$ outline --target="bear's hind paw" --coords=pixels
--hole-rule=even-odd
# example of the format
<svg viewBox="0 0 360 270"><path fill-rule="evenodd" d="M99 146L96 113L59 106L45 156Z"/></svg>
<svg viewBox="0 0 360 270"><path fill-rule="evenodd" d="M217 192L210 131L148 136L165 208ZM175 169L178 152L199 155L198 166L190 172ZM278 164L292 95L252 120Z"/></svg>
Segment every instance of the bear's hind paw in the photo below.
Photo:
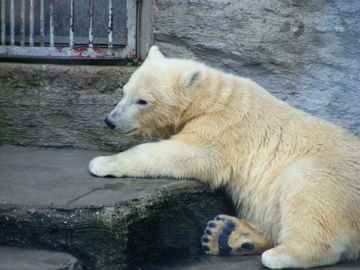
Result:
<svg viewBox="0 0 360 270"><path fill-rule="evenodd" d="M246 221L238 219L234 217L223 215L219 215L213 220L209 221L201 239L203 251L207 254L212 255L235 255L256 254L270 247L269 242L263 238L261 234L254 230Z"/></svg>

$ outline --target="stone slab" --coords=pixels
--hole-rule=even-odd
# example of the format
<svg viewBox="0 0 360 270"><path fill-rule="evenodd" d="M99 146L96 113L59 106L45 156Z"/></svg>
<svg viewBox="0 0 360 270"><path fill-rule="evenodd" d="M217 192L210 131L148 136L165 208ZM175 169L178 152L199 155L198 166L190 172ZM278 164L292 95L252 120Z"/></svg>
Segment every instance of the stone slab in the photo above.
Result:
<svg viewBox="0 0 360 270"><path fill-rule="evenodd" d="M101 207L112 206L148 196L160 188L164 190L171 189L180 188L184 186L192 186L197 187L199 183L192 181L183 181L164 179L131 179L101 178L93 177L88 171L88 163L94 157L101 155L109 155L112 153L69 149L41 149L4 145L0 147L0 205L10 207L17 206L36 207L34 208L49 207L67 209L92 206L95 207Z"/></svg>
<svg viewBox="0 0 360 270"><path fill-rule="evenodd" d="M102 178L92 177L87 170L87 165L90 159L96 156L109 153L69 149L47 149L2 145L0 149L0 245L49 249L68 253L79 259L80 265L86 269L136 269L145 262L161 265L167 262L195 258L201 254L200 238L208 220L220 213L233 214L232 205L223 192L213 192L205 185L193 180L156 179Z"/></svg>
<svg viewBox="0 0 360 270"><path fill-rule="evenodd" d="M55 252L46 250L26 249L15 248L5 247L0 247L0 269L3 270L78 270L82 269L78 264L77 259L70 255L65 253Z"/></svg>

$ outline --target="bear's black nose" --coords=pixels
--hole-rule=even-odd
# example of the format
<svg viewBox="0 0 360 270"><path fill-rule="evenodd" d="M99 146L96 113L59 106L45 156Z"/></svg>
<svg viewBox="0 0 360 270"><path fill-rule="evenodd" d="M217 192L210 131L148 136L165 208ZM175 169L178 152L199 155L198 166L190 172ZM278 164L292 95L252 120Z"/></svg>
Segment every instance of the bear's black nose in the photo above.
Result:
<svg viewBox="0 0 360 270"><path fill-rule="evenodd" d="M105 121L105 122L108 126L109 127L112 129L116 128L115 127L115 126L109 119L109 117L106 117L104 121Z"/></svg>

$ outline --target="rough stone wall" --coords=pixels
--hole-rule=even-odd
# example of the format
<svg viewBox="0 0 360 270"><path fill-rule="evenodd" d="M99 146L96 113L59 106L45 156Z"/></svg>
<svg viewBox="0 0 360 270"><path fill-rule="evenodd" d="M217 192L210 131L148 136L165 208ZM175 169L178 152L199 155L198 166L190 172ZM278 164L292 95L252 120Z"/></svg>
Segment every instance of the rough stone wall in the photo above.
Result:
<svg viewBox="0 0 360 270"><path fill-rule="evenodd" d="M360 0L273 0L269 1L251 0L154 0L153 15L152 19L154 27L153 42L159 45L166 55L176 57L188 57L197 59L220 69L253 79L277 96L292 105L319 117L329 120L349 129L360 136Z"/></svg>
<svg viewBox="0 0 360 270"><path fill-rule="evenodd" d="M135 68L131 67L76 66L36 64L0 63L0 143L13 144L28 146L57 147L62 148L66 147L88 149L112 151L120 151L128 148L145 140L139 137L122 136L108 128L103 120L118 102L122 95L121 86L125 84Z"/></svg>
<svg viewBox="0 0 360 270"><path fill-rule="evenodd" d="M142 40L144 48L151 43L158 44L167 56L194 58L226 71L254 79L276 96L297 107L312 114L337 123L360 136L360 0L273 0L269 1L251 0L151 0L145 2L143 15L152 14L141 22L149 29L142 34L148 35L146 41ZM114 151L123 150L144 141L144 138L122 136L106 127L103 120L120 98L122 93L116 89L127 81L134 69L126 67L82 66L0 63L0 143L55 147L73 147L87 149Z"/></svg>

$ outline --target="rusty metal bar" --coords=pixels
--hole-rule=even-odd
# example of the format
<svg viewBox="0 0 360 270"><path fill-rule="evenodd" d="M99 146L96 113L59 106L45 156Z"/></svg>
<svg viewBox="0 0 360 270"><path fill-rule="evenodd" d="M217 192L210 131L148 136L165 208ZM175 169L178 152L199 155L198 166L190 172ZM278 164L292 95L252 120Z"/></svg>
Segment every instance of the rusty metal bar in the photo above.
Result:
<svg viewBox="0 0 360 270"><path fill-rule="evenodd" d="M113 46L113 15L112 0L109 0L109 10L108 27L108 48L112 48Z"/></svg>
<svg viewBox="0 0 360 270"><path fill-rule="evenodd" d="M10 3L10 45L15 45L15 15L14 4L14 0L11 0Z"/></svg>
<svg viewBox="0 0 360 270"><path fill-rule="evenodd" d="M50 47L54 47L54 0L50 0Z"/></svg>
<svg viewBox="0 0 360 270"><path fill-rule="evenodd" d="M40 45L43 46L44 46L45 38L45 27L44 10L44 0L40 0Z"/></svg>
<svg viewBox="0 0 360 270"><path fill-rule="evenodd" d="M74 0L71 0L70 3L70 16L69 33L69 47L72 48L73 48L74 44Z"/></svg>
<svg viewBox="0 0 360 270"><path fill-rule="evenodd" d="M6 0L1 0L1 44L4 45L7 43L5 41L6 35L5 20Z"/></svg>
<svg viewBox="0 0 360 270"><path fill-rule="evenodd" d="M126 33L127 40L126 51L127 55L135 56L136 54L136 5L137 1L131 0L126 0L127 12L127 35Z"/></svg>
<svg viewBox="0 0 360 270"><path fill-rule="evenodd" d="M34 45L34 0L30 0L29 5L30 3L29 16L29 45L32 46Z"/></svg>
<svg viewBox="0 0 360 270"><path fill-rule="evenodd" d="M89 0L89 31L89 35L88 39L89 39L88 43L88 47L91 48L93 48L93 24L94 6L94 0Z"/></svg>
<svg viewBox="0 0 360 270"><path fill-rule="evenodd" d="M20 13L21 21L21 26L20 30L21 42L20 41L21 46L24 46L25 44L25 0L21 0L21 15Z"/></svg>

